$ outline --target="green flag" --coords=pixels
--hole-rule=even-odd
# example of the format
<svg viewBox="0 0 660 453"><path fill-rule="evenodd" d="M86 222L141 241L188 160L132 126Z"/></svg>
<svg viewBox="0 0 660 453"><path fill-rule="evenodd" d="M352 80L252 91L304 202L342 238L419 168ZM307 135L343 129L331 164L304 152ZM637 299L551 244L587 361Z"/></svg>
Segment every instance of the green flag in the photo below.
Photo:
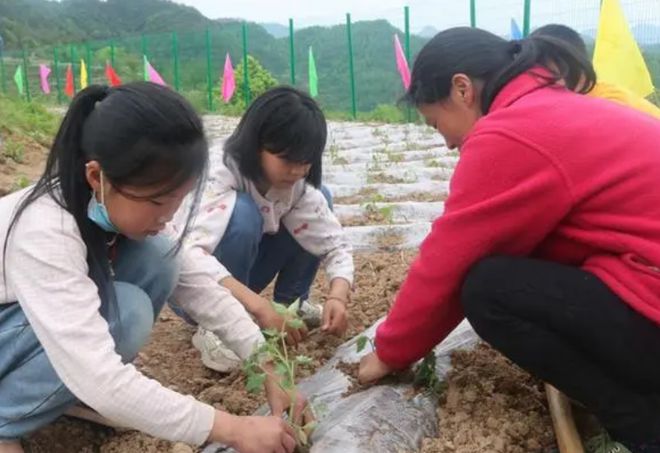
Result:
<svg viewBox="0 0 660 453"><path fill-rule="evenodd" d="M314 97L318 96L318 79L316 67L312 49L311 45L309 48L308 75L309 83L309 91L311 96Z"/></svg>
<svg viewBox="0 0 660 453"><path fill-rule="evenodd" d="M18 91L21 96L24 94L24 86L23 69L21 65L19 65L16 70L14 77L14 80L16 84Z"/></svg>

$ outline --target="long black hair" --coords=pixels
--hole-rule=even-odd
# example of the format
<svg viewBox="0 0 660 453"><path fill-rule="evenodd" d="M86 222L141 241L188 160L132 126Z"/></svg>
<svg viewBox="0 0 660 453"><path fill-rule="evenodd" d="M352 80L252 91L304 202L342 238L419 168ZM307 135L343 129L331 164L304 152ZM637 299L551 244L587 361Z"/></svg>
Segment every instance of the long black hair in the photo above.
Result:
<svg viewBox="0 0 660 453"><path fill-rule="evenodd" d="M109 322L116 317L116 298L111 280L107 249L107 234L87 218L87 209L92 193L85 175L85 166L88 161L98 160L105 177L119 192L123 186L142 187L159 187L158 193L150 194L149 198L161 196L179 188L186 182L196 178L198 182L191 212L198 201L208 162L208 148L201 120L192 107L183 97L167 88L148 82L136 82L113 88L97 85L92 85L78 93L72 102L62 122L52 145L43 174L18 205L9 226L3 250L4 269L9 234L19 221L23 212L40 197L47 195L73 216L87 249L87 259L90 277L97 285L102 302L101 313ZM179 241L177 249L189 227L191 213Z"/></svg>
<svg viewBox="0 0 660 453"><path fill-rule="evenodd" d="M280 86L266 92L254 100L242 117L236 129L224 144L225 160L230 157L237 163L240 173L252 181L262 181L264 177L260 161L260 153L266 150L291 162L311 164L311 168L306 177L306 181L317 188L321 186L322 174L322 155L327 139L327 126L325 118L317 103L307 94L292 87Z"/></svg>
<svg viewBox="0 0 660 453"><path fill-rule="evenodd" d="M589 92L595 83L596 78L593 68L584 55L572 46L559 39L548 36L532 36L518 41L507 41L489 32L477 28L457 27L440 32L423 47L416 59L412 71L410 86L403 99L416 106L441 101L449 96L454 74L462 73L483 83L480 105L483 115L488 112L493 101L502 88L514 78L539 66L547 68L550 75L536 74L549 85L563 80L567 88L584 93Z"/></svg>

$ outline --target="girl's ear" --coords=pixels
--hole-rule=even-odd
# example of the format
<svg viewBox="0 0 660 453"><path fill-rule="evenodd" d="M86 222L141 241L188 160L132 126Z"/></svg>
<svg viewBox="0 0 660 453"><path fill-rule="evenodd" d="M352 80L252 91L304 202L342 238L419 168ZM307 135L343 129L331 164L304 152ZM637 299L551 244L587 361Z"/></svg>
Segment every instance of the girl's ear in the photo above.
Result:
<svg viewBox="0 0 660 453"><path fill-rule="evenodd" d="M91 160L85 164L85 176L88 183L94 192L100 192L101 184L101 168L99 162L95 160Z"/></svg>

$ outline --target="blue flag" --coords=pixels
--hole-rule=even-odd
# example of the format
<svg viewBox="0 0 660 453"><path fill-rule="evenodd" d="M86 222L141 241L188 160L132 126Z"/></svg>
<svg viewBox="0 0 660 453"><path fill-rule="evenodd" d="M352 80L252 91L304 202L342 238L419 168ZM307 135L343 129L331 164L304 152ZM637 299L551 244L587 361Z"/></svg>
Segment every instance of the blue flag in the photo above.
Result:
<svg viewBox="0 0 660 453"><path fill-rule="evenodd" d="M516 22L514 18L511 18L511 39L514 40L519 40L523 38L522 33Z"/></svg>

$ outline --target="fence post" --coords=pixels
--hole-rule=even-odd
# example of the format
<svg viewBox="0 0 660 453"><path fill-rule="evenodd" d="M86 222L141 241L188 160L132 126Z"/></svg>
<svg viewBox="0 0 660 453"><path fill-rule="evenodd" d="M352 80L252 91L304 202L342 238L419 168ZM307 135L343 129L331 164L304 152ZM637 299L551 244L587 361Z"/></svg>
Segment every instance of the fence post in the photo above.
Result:
<svg viewBox="0 0 660 453"><path fill-rule="evenodd" d="M348 42L349 64L349 72L351 92L351 101L352 115L353 119L357 119L357 111L356 90L355 83L354 66L353 51L352 40L351 21L351 17L350 13L346 13L346 18L347 36Z"/></svg>
<svg viewBox="0 0 660 453"><path fill-rule="evenodd" d="M247 47L248 43L247 38L247 22L244 21L242 25L242 35L243 53L243 57L244 95L245 105L247 109L251 101L251 95L250 91L248 59L248 52Z"/></svg>
<svg viewBox="0 0 660 453"><path fill-rule="evenodd" d="M53 51L53 71L55 75L57 94L58 103L62 103L63 99L61 89L61 82L59 72L59 64L58 51L58 47L56 46Z"/></svg>
<svg viewBox="0 0 660 453"><path fill-rule="evenodd" d="M110 59L111 65L115 70L115 44L114 40L111 40L110 43Z"/></svg>
<svg viewBox="0 0 660 453"><path fill-rule="evenodd" d="M75 66L76 56L76 51L75 47L72 43L70 46L71 68L72 77L73 85L73 92L74 96L77 93L76 84Z"/></svg>
<svg viewBox="0 0 660 453"><path fill-rule="evenodd" d="M143 56L146 56L148 59L148 49L147 36L144 34L142 34L141 37L141 47Z"/></svg>
<svg viewBox="0 0 660 453"><path fill-rule="evenodd" d="M25 48L23 48L22 53L23 63L24 81L24 85L26 96L27 101L31 103L31 95L29 85L28 71L28 67L27 54Z"/></svg>
<svg viewBox="0 0 660 453"><path fill-rule="evenodd" d="M210 27L206 27L206 46L207 68L207 81L208 107L209 111L213 111L213 76L212 69L211 46L211 32Z"/></svg>
<svg viewBox="0 0 660 453"><path fill-rule="evenodd" d="M528 36L530 32L531 6L531 0L524 0L524 5L523 28L523 37L527 37Z"/></svg>
<svg viewBox="0 0 660 453"><path fill-rule="evenodd" d="M172 49L174 64L174 85L176 91L180 91L180 86L179 63L178 39L177 32L172 32Z"/></svg>
<svg viewBox="0 0 660 453"><path fill-rule="evenodd" d="M470 0L470 22L472 28L476 27L476 0Z"/></svg>
<svg viewBox="0 0 660 453"><path fill-rule="evenodd" d="M293 20L291 17L289 20L289 36L290 58L290 74L291 86L295 86L296 82L295 63L295 57L294 34L294 25Z"/></svg>
<svg viewBox="0 0 660 453"><path fill-rule="evenodd" d="M404 18L405 40L405 54L408 65L411 71L412 70L412 66L410 44L410 21L409 6L404 6ZM406 110L407 110L407 122L412 122L412 110L409 105Z"/></svg>
<svg viewBox="0 0 660 453"><path fill-rule="evenodd" d="M2 92L6 94L7 92L6 78L6 74L4 60L3 50L4 49L0 48L0 81Z"/></svg>
<svg viewBox="0 0 660 453"><path fill-rule="evenodd" d="M88 83L89 85L93 84L92 58L91 46L90 46L89 42L86 42L86 59L88 79Z"/></svg>

